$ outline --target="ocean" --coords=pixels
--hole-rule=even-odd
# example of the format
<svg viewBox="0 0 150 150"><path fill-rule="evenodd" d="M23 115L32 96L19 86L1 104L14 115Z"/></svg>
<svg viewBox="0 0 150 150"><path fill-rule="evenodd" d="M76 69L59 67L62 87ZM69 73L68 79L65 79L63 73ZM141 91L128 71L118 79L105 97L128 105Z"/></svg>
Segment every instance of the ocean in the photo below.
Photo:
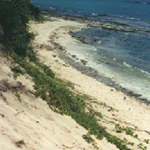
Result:
<svg viewBox="0 0 150 150"><path fill-rule="evenodd" d="M131 31L114 30L110 30L103 28L90 28L80 31L76 31L72 33L73 37L80 38L84 39L89 46L89 48L87 51L87 45L84 49L84 43L79 51L78 49L78 53L86 54L85 59L89 62L87 65L92 68L98 71L100 75L104 75L118 84L123 88L125 88L139 95L141 99L145 99L150 101L150 1L148 0L84 0L54 0L56 1L48 0L32 0L31 2L36 6L42 10L47 10L65 15L76 16L82 17L95 20L102 20L100 21L115 23L113 22L120 23L129 26L137 30ZM74 53L72 50L70 53Z"/></svg>

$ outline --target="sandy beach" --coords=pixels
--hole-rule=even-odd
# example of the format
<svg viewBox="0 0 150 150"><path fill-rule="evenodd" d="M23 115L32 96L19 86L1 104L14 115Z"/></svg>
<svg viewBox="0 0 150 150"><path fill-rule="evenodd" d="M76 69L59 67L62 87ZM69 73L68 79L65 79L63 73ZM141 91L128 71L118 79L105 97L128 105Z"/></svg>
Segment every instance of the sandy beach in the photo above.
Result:
<svg viewBox="0 0 150 150"><path fill-rule="evenodd" d="M79 42L68 33L74 30L81 30L89 27L87 23L68 20L52 17L50 17L49 20L42 23L31 22L29 23L30 29L36 35L31 44L33 47L39 61L47 65L53 70L57 77L67 82L71 82L73 87L72 89L74 92L91 97L88 103L92 105L94 110L102 114L103 118L97 121L110 133L122 139L126 138L128 142L134 143L134 145L128 144L128 147L134 150L139 150L146 146L148 150L150 150L150 106L138 100L133 97L129 96L113 87L105 85L104 83L100 82L93 78L82 73L59 57L62 53L67 53L67 49L74 49L79 48L77 44L74 48L68 43L71 41ZM8 82L10 85L18 81L21 82L25 89L21 91L22 102L18 101L11 90L11 89L4 91L0 89L0 103L1 107L0 112L0 126L1 130L0 137L0 149L15 150L19 148L26 150L70 150L94 150L93 144L89 144L81 137L88 132L85 129L76 123L71 117L55 113L50 109L46 103L39 98L37 99L31 94L26 92L28 89L33 90L33 82L28 76L19 76L16 81L12 77L12 73L10 69L11 63L5 58L1 57L0 62L0 78L1 82L0 87L2 86L2 81ZM105 138L102 141L98 140L93 136L98 146L99 150L119 150L116 146L109 143ZM124 132L120 133L116 132L115 127L118 123L120 126L125 128L130 127L136 136L129 135ZM80 56L83 59L77 60L85 66L84 57ZM23 144L17 147L17 141ZM77 57L76 53L71 57ZM139 146L140 142L142 146Z"/></svg>

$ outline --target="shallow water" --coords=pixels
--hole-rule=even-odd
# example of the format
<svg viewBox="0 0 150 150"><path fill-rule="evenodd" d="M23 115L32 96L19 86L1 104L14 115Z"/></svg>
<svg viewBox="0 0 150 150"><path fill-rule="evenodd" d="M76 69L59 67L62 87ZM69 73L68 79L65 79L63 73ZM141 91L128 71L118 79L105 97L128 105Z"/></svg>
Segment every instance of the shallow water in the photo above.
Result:
<svg viewBox="0 0 150 150"><path fill-rule="evenodd" d="M73 11L77 11L83 13L94 13L111 15L122 16L130 17L135 18L144 19L148 19L149 21L150 17L149 15L150 13L150 4L148 4L148 0L140 0L137 4L138 0L112 0L114 1L106 0L54 0L56 1L48 0L32 0L32 3L40 4L48 7L48 6L50 7L62 9Z"/></svg>
<svg viewBox="0 0 150 150"><path fill-rule="evenodd" d="M105 83L110 86L114 86L115 87L119 90L124 88L127 89L122 91L128 91L127 93L131 91L136 94L141 95L140 98L149 100L150 102L150 77L147 73L143 73L139 70L133 67L131 67L126 64L115 61L109 57L110 53L109 52L107 56L101 51L98 52L97 48L94 45L90 44L85 44L78 41L72 40L67 41L62 39L58 42L63 46L65 42L65 46L67 50L67 56L73 60L74 60L74 63L70 65L72 65L84 73L85 73L93 77L96 77L96 79ZM79 68L79 62L80 64L82 59L83 60L87 61L87 64L85 66L88 70L84 71L83 70ZM95 74L89 73L88 67L90 71L92 67L100 75L100 79L97 75L97 73ZM101 80L102 76L107 78L108 80L107 81ZM77 56L75 57L71 58L73 57L71 56ZM70 46L68 48L67 44L68 45ZM80 65L83 66L83 65L84 64ZM119 87L121 86L122 88Z"/></svg>
<svg viewBox="0 0 150 150"><path fill-rule="evenodd" d="M98 57L103 54L106 58L105 59L108 63L115 64L120 63L126 65L126 66L136 68L150 75L150 35L149 33L141 32L124 32L109 30L98 28L90 28L92 29L81 30L83 31L76 32L73 34L77 37L82 37L88 43L94 46L96 50L96 51L92 53L96 53L96 57Z"/></svg>
<svg viewBox="0 0 150 150"><path fill-rule="evenodd" d="M84 58L88 58L88 66L97 70L100 74L110 78L118 84L127 89L135 92L142 95L142 98L147 98L150 102L150 37L150 32L144 32L145 29L150 31L150 4L145 0L139 0L141 1L133 0L112 0L114 1L106 0L54 0L56 1L48 0L32 0L32 3L38 7L43 10L48 10L62 14L65 14L73 16L79 16L92 19L97 19L103 21L116 22L123 23L132 27L137 28L142 28L142 31L128 32L123 32L116 30L111 30L99 28L92 28L74 32L74 37L82 37L87 44L75 43L73 44L79 46L76 50L76 46L74 46L74 49L68 50L71 54L75 54Z"/></svg>
<svg viewBox="0 0 150 150"><path fill-rule="evenodd" d="M48 0L32 0L32 3L42 9L49 10L54 12L58 12L64 14L79 16L104 20L119 22L130 24L138 27L149 28L150 30L150 3L148 3L148 0L139 0L141 1L133 0L112 0L114 1L106 0L54 0L56 1Z"/></svg>

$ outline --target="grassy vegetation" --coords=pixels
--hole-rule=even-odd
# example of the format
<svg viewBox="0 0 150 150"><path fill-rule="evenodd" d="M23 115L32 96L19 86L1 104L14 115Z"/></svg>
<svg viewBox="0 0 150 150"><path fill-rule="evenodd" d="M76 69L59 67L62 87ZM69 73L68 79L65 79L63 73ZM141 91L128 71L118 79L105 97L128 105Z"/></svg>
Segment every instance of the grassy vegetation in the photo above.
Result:
<svg viewBox="0 0 150 150"><path fill-rule="evenodd" d="M11 67L11 69L14 73L14 79L16 79L18 75L22 75L26 73L25 71L20 68L20 66L16 65L18 66Z"/></svg>
<svg viewBox="0 0 150 150"><path fill-rule="evenodd" d="M17 97L20 102L21 102L21 97L19 93L17 91L15 95Z"/></svg>
<svg viewBox="0 0 150 150"><path fill-rule="evenodd" d="M14 61L15 65L11 68L14 73L16 78L18 75L26 73L31 76L35 84L34 86L35 92L29 91L37 97L41 97L44 101L45 100L52 110L61 114L65 114L71 116L79 124L88 130L88 134L82 137L89 143L94 143L94 139L90 136L93 135L100 140L105 137L107 140L109 142L116 145L117 148L121 150L132 150L126 146L129 144L115 136L111 135L104 127L100 126L97 121L96 117L102 118L103 117L101 113L95 112L87 106L87 97L74 93L66 87L73 86L69 83L66 83L66 85L55 77L55 75L50 68L43 64L39 63L30 45L30 41L34 38L33 34L28 32L28 28L27 24L30 18L36 20L42 18L38 9L31 5L28 0L19 0L21 1L13 0L1 0L0 3L1 8L0 9L1 16L0 23L0 35L1 39L0 41L1 45L1 50L3 49L10 54ZM123 127L123 130L120 126L116 126L116 131L119 132L125 131L128 134L133 136L133 132L129 128L125 130ZM16 92L16 97L21 101L20 94ZM111 107L109 111L114 111ZM106 105L105 103L100 105ZM84 110L89 110L88 112ZM93 146L96 148L96 145ZM141 147L141 145L138 146Z"/></svg>
<svg viewBox="0 0 150 150"><path fill-rule="evenodd" d="M115 145L121 150L130 150L124 143L124 141L112 135L106 131L104 127L100 126L97 122L95 116L100 116L98 117L102 118L102 115L100 113L96 113L96 112L91 113L89 108L86 105L86 100L84 96L76 94L71 91L62 83L56 79L54 73L46 66L40 63L36 60L32 61L26 61L31 59L29 55L29 59L24 59L13 52L12 56L14 59L15 63L19 64L26 72L28 74L32 77L35 84L34 87L36 92L34 93L36 97L40 97L47 102L50 107L51 108L55 111L62 114L70 115L79 124L89 131L89 135L84 137L87 141L91 140L90 135L95 135L96 138L100 140L104 137L110 142ZM20 69L17 68L17 72L21 72ZM86 112L85 109L89 109L89 112Z"/></svg>
<svg viewBox="0 0 150 150"><path fill-rule="evenodd" d="M115 128L116 132L120 133L124 132L128 135L130 135L136 138L138 138L138 136L139 135L135 134L134 133L132 129L133 128L126 127L128 128L122 127L118 124L115 124Z"/></svg>
<svg viewBox="0 0 150 150"><path fill-rule="evenodd" d="M84 135L82 136L84 140L85 139L88 143L93 143L94 142L93 138L89 135Z"/></svg>
<svg viewBox="0 0 150 150"><path fill-rule="evenodd" d="M143 150L147 150L147 147L145 145L144 147L142 143L140 143L139 142L138 147Z"/></svg>
<svg viewBox="0 0 150 150"><path fill-rule="evenodd" d="M98 150L97 144L92 137L88 134L82 136L83 138L83 140L84 138L87 143L92 143L92 144L96 150L97 148Z"/></svg>
<svg viewBox="0 0 150 150"><path fill-rule="evenodd" d="M148 144L149 144L150 140L150 139L144 139L144 142Z"/></svg>

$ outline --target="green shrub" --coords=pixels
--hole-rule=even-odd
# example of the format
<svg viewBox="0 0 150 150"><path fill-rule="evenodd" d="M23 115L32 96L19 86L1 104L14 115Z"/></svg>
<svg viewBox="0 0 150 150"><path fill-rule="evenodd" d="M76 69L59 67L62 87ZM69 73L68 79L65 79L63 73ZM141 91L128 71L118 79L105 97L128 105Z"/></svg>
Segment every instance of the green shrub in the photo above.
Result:
<svg viewBox="0 0 150 150"><path fill-rule="evenodd" d="M50 69L47 67L43 67L43 65L39 63L40 62L34 64L30 63L25 60L14 54L13 53L13 57L14 57L16 62L20 64L20 66L24 68L29 75L32 76L33 80L35 84L34 87L36 91L35 94L36 97L40 97L44 100L46 100L48 104L53 110L62 114L70 115L72 118L76 120L76 122L88 130L89 130L89 135L95 135L96 138L100 140L104 137L110 142L118 147L118 149L123 150L132 150L128 148L127 148L123 141L118 138L114 136L113 136L106 131L105 128L101 127L97 122L95 115L100 115L100 117L102 117L100 113L91 112L89 113L85 112L86 105L85 101L85 97L74 93L67 89L65 85L57 81L58 80L54 78L54 76L48 73L44 72ZM86 140L91 140L89 136L85 136L83 137L88 139Z"/></svg>
<svg viewBox="0 0 150 150"><path fill-rule="evenodd" d="M21 102L21 97L19 93L17 91L15 95L17 97L20 102Z"/></svg>
<svg viewBox="0 0 150 150"><path fill-rule="evenodd" d="M145 145L144 147L142 143L140 143L139 142L138 147L143 150L147 150L147 147Z"/></svg>
<svg viewBox="0 0 150 150"><path fill-rule="evenodd" d="M55 76L51 69L48 69L50 68L45 65L43 65L43 69L47 76L49 76L53 78L55 77Z"/></svg>
<svg viewBox="0 0 150 150"><path fill-rule="evenodd" d="M11 51L15 51L18 55L25 56L26 56L26 51L29 47L29 43L32 38L33 40L33 34L28 32L28 28L27 24L30 18L36 18L38 19L39 14L40 16L40 11L36 8L30 3L30 0L0 0L0 32L3 31L3 34L0 34L0 43L5 44L3 45L7 48L4 50Z"/></svg>
<svg viewBox="0 0 150 150"><path fill-rule="evenodd" d="M135 135L133 135L134 133L131 128L127 127L129 128L122 127L118 124L115 124L115 128L116 132L121 133L125 131L126 133L126 134L136 137L138 137L138 135L133 136Z"/></svg>
<svg viewBox="0 0 150 150"><path fill-rule="evenodd" d="M124 127L121 127L119 124L115 124L115 130L117 133L121 133L125 131Z"/></svg>
<svg viewBox="0 0 150 150"><path fill-rule="evenodd" d="M11 69L14 73L14 78L16 79L18 75L20 75L21 73L21 75L25 74L25 70L24 72L20 67L21 66L13 66L15 67L11 67Z"/></svg>
<svg viewBox="0 0 150 150"><path fill-rule="evenodd" d="M82 136L84 140L85 139L88 143L93 143L94 141L90 135L84 135Z"/></svg>
<svg viewBox="0 0 150 150"><path fill-rule="evenodd" d="M32 49L29 45L30 41L34 38L33 34L28 32L28 28L27 24L30 18L35 17L36 20L40 14L39 10L32 6L29 0L0 0L0 13L1 15L0 20L0 24L2 28L4 34L0 35L1 37L0 42L7 48L5 49L10 51L15 63L19 63L17 64L21 66L12 68L15 72L22 74L22 68L32 77L35 84L34 86L35 90L35 96L40 97L44 100L46 100L49 105L53 110L58 112L62 114L70 115L78 123L88 130L90 135L86 135L82 136L89 142L93 141L91 140L90 134L95 135L96 138L100 140L104 137L111 143L116 145L118 149L123 150L132 150L127 148L123 141L107 132L104 127L100 126L96 120L95 115L102 117L100 113L99 114L89 113L85 112L86 105L85 100L81 95L76 94L72 92L63 84L57 81L53 72L46 66L38 62ZM20 94L16 92L16 97L20 98ZM131 135L131 130L127 132ZM107 104L103 104L104 106Z"/></svg>
<svg viewBox="0 0 150 150"><path fill-rule="evenodd" d="M26 72L24 71L19 67L21 66L13 66L15 67L11 67L11 69L12 71L17 73L18 74L22 74L22 75Z"/></svg>
<svg viewBox="0 0 150 150"><path fill-rule="evenodd" d="M126 134L133 136L133 132L134 133L131 128L126 128L125 132L126 130Z"/></svg>
<svg viewBox="0 0 150 150"><path fill-rule="evenodd" d="M150 139L144 139L144 142L148 144L149 144Z"/></svg>

